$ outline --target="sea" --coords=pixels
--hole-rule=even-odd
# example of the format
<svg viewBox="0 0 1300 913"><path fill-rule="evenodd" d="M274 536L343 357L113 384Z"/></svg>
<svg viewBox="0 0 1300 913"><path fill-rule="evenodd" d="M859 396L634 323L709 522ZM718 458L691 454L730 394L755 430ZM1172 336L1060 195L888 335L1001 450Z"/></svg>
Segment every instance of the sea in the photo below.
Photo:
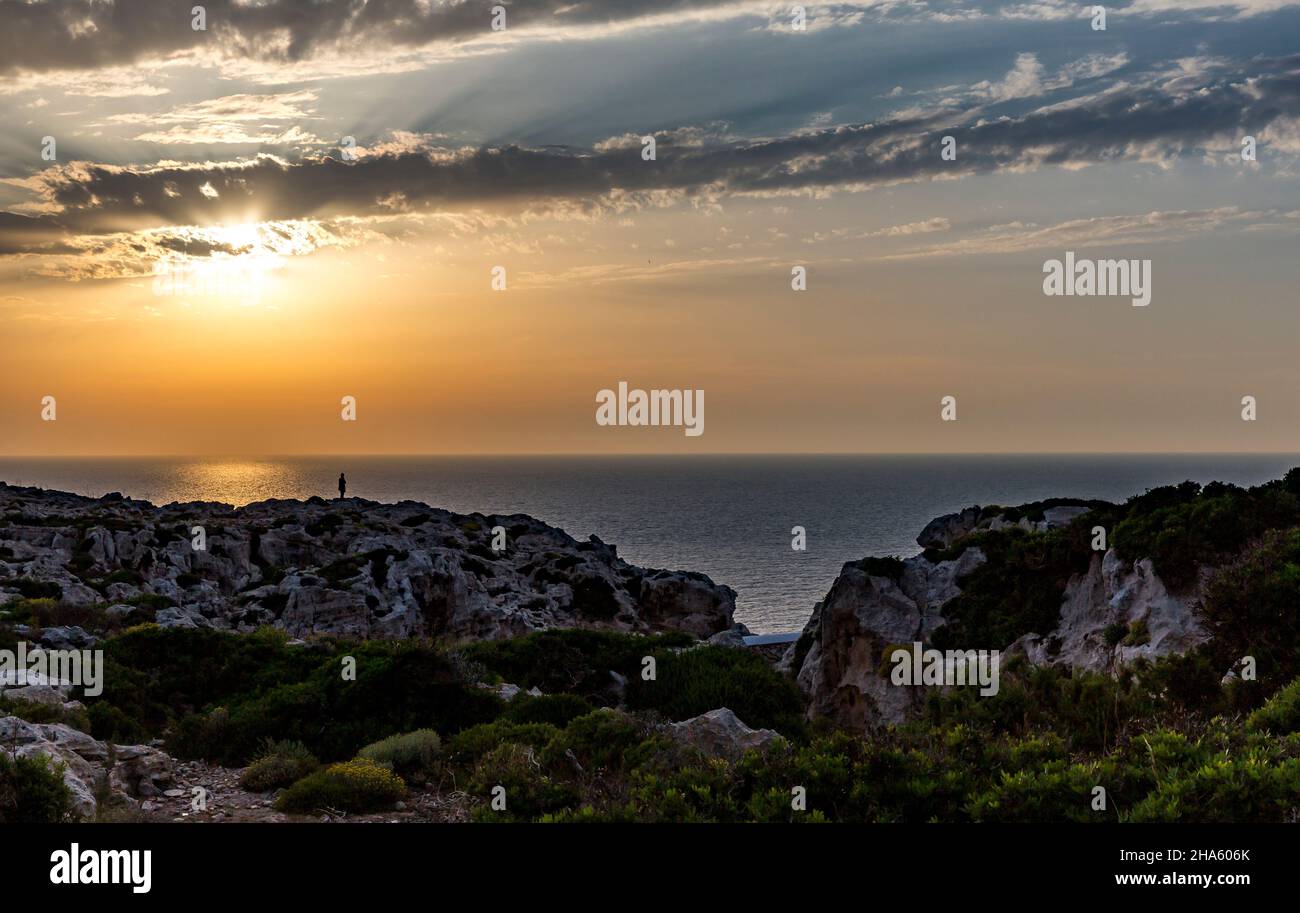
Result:
<svg viewBox="0 0 1300 913"><path fill-rule="evenodd" d="M1300 462L1297 455L1053 455L438 456L29 458L0 458L0 481L99 496L112 491L156 503L210 499L240 505L268 498L334 497L339 472L347 473L348 494L382 502L410 499L461 513L527 513L583 539L592 534L616 546L622 558L642 566L700 571L738 591L736 618L756 633L799 631L844 564L868 555L906 557L920 552L915 537L931 518L975 504L1016 504L1058 496L1122 500L1156 486L1187 480L1256 484L1280 476ZM792 549L795 526L806 530L806 549Z"/></svg>

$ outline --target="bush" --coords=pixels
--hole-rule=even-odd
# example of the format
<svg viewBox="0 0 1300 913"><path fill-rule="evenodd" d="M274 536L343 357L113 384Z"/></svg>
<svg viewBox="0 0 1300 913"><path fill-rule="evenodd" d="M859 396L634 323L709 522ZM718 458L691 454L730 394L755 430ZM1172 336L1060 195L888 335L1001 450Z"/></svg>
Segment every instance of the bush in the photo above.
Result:
<svg viewBox="0 0 1300 913"><path fill-rule="evenodd" d="M294 739L325 761L352 758L361 747L395 733L426 727L450 733L496 718L504 705L495 695L466 681L455 655L430 645L398 642L335 643L315 649L286 647L281 640L257 647L258 636L220 635L210 641L218 655L195 661L198 669L178 670L178 680L168 684L185 695L173 699L182 709L209 697L208 710L196 709L171 722L166 742L175 755L197 757L240 766L255 754L265 739ZM133 696L131 683L120 692L111 691L112 675L104 692L113 702L145 704L147 714L167 712L157 679L144 679L149 664L169 661L151 657L127 673L139 682L140 694ZM260 655L279 675L277 681L267 681L267 669L248 670L248 679L239 684L226 678ZM345 654L356 659L357 680L342 681L338 663ZM196 670L210 668L213 677L194 681ZM108 668L116 666L110 651Z"/></svg>
<svg viewBox="0 0 1300 913"><path fill-rule="evenodd" d="M1267 531L1300 524L1300 502L1295 485L1298 479L1293 469L1286 479L1246 489L1217 482L1202 486L1190 481L1174 486L1159 487L1132 499L1125 505L1126 515L1115 527L1112 542L1122 557L1131 561L1149 557L1165 583L1176 589L1193 584L1200 564L1217 564L1235 555L1249 542Z"/></svg>
<svg viewBox="0 0 1300 913"><path fill-rule="evenodd" d="M1249 715L1246 722L1247 729L1251 731L1266 731L1278 736L1300 732L1300 677L1276 693L1263 705Z"/></svg>
<svg viewBox="0 0 1300 913"><path fill-rule="evenodd" d="M576 695L567 694L536 696L518 695L505 713L504 718L517 723L546 723L559 727L564 727L573 719L590 713L594 709L588 701Z"/></svg>
<svg viewBox="0 0 1300 913"><path fill-rule="evenodd" d="M12 588L17 589L22 597L32 600L41 600L45 599L58 600L62 598L63 593L61 584L51 581L39 581L29 578L21 577L0 580L3 585Z"/></svg>
<svg viewBox="0 0 1300 913"><path fill-rule="evenodd" d="M307 813L322 809L361 813L389 808L406 794L406 785L398 775L371 760L353 759L315 772L291 785L276 801L276 809L287 812Z"/></svg>
<svg viewBox="0 0 1300 913"><path fill-rule="evenodd" d="M615 671L629 678L639 675L641 658L654 652L696 643L695 639L685 634L667 634L650 637L610 632L574 629L537 632L523 637L499 641L483 641L469 645L463 651L467 659L479 663L492 673L527 690L536 687L548 694L570 692L593 700L606 696L611 684L610 672Z"/></svg>
<svg viewBox="0 0 1300 913"><path fill-rule="evenodd" d="M62 703L44 703L0 694L0 716L14 716L31 723L55 723L67 725L79 730L86 731L90 725L89 718L84 708L75 708L69 709Z"/></svg>
<svg viewBox="0 0 1300 913"><path fill-rule="evenodd" d="M673 720L684 720L721 707L728 707L751 728L772 728L791 738L802 738L804 731L804 702L795 685L776 671L762 656L747 650L716 646L703 646L679 653L656 652L656 680L646 681L638 673L631 677L627 690L627 705L634 710L654 710Z"/></svg>
<svg viewBox="0 0 1300 913"><path fill-rule="evenodd" d="M1277 687L1300 673L1300 552L1300 529L1274 532L1264 536L1259 546L1219 573L1208 587L1204 605L1204 616L1213 638L1211 648L1220 668L1226 668L1248 655L1255 657L1262 681Z"/></svg>
<svg viewBox="0 0 1300 913"><path fill-rule="evenodd" d="M1192 768L1181 770L1162 780L1154 790L1134 806L1126 819L1135 822L1253 823L1280 823L1294 820L1300 809L1300 759L1294 756L1300 744L1293 739L1289 746L1266 745L1259 741L1233 757L1217 755ZM1278 755L1289 748L1292 756L1284 759Z"/></svg>
<svg viewBox="0 0 1300 913"><path fill-rule="evenodd" d="M513 723L506 720L499 720L492 723L477 725L450 737L447 748L448 757L456 764L472 767L481 758L500 745L509 742L539 747L546 745L558 732L557 727L544 723Z"/></svg>
<svg viewBox="0 0 1300 913"><path fill-rule="evenodd" d="M1068 527L1034 534L1018 528L975 534L962 541L965 546L979 545L989 559L961 580L961 593L943 606L946 623L935 631L932 644L939 649L1001 649L1027 633L1047 634L1057 626L1065 588L1071 576L1088 570L1093 554L1087 527L1077 520Z"/></svg>
<svg viewBox="0 0 1300 913"><path fill-rule="evenodd" d="M622 712L609 709L601 709L573 720L548 743L543 752L543 758L550 767L559 770L569 767L568 752L585 768L616 768L622 765L625 753L642 741L644 737L643 728L634 718Z"/></svg>
<svg viewBox="0 0 1300 913"><path fill-rule="evenodd" d="M534 747L508 742L496 747L484 757L476 768L467 785L470 792L483 798L486 802L475 810L475 820L492 821L531 820L545 813L559 811L577 802L579 794L574 786L551 776L543 769ZM505 810L492 809L490 804L497 786L504 789Z"/></svg>
<svg viewBox="0 0 1300 913"><path fill-rule="evenodd" d="M388 767L408 779L415 778L421 781L434 771L442 755L441 739L433 729L420 729L406 733L392 736L366 746L357 754L359 758L370 760Z"/></svg>
<svg viewBox="0 0 1300 913"><path fill-rule="evenodd" d="M892 580L896 583L900 580L904 570L904 564L903 559L897 556L877 557L868 556L857 563L858 567L868 575L882 577Z"/></svg>
<svg viewBox="0 0 1300 913"><path fill-rule="evenodd" d="M54 764L42 754L15 758L0 750L0 824L38 824L63 822L72 819L72 795L62 778L63 768L61 764Z"/></svg>
<svg viewBox="0 0 1300 913"><path fill-rule="evenodd" d="M1099 764L1071 764L1063 759L1057 759L1033 769L1001 772L1000 782L972 799L969 810L975 821L1104 823L1116 821L1117 808L1112 798L1108 798L1106 810L1093 809L1094 787L1109 785L1114 778Z"/></svg>
<svg viewBox="0 0 1300 913"><path fill-rule="evenodd" d="M272 742L268 740L261 754L244 772L240 780L240 786L254 792L267 792L288 786L316 770L319 764L316 758L302 743L290 740Z"/></svg>

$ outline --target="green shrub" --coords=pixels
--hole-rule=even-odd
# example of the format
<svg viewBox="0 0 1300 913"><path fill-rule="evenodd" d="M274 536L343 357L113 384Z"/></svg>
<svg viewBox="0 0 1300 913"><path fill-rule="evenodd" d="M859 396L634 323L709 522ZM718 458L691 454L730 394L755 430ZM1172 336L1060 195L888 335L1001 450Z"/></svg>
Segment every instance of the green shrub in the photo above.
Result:
<svg viewBox="0 0 1300 913"><path fill-rule="evenodd" d="M510 721L520 723L548 723L557 727L564 727L573 719L590 713L594 709L588 701L577 695L567 694L545 695L537 697L522 694L514 698L504 716Z"/></svg>
<svg viewBox="0 0 1300 913"><path fill-rule="evenodd" d="M932 726L964 725L989 734L1030 735L1048 730L1062 736L1068 751L1106 751L1141 725L1161 722L1188 712L1177 703L1182 695L1192 708L1209 710L1223 699L1216 677L1204 678L1208 668L1203 659L1168 658L1156 664L1138 663L1113 677L1105 674L1074 672L1057 666L1038 667L1014 660L1001 667L999 694L982 698L972 689L957 689L928 696L924 719Z"/></svg>
<svg viewBox="0 0 1300 913"><path fill-rule="evenodd" d="M858 567L869 575L883 577L896 582L900 580L904 570L904 564L903 559L897 556L877 557L868 556L857 562Z"/></svg>
<svg viewBox="0 0 1300 913"><path fill-rule="evenodd" d="M442 756L442 745L439 735L432 729L421 729L406 733L394 735L366 746L357 754L360 758L373 761L388 767L408 779L424 780L435 769Z"/></svg>
<svg viewBox="0 0 1300 913"><path fill-rule="evenodd" d="M450 733L496 718L504 704L493 694L465 680L458 659L441 647L401 642L334 643L317 649L286 647L282 640L255 647L248 636L226 635L209 640L221 661L215 667L212 656L196 661L197 669L179 671L171 693L181 692L171 701L185 711L167 727L167 745L181 757L199 757L230 765L244 765L266 738L299 740L319 758L327 761L353 757L361 747L392 734L424 727ZM127 673L122 692L104 691L113 703L142 703L141 715L165 715L167 707L157 689L157 679L145 679L146 663L171 662L152 657ZM267 669L249 670L245 682L229 681L226 677L261 655L279 680L267 681ZM356 659L357 680L345 682L339 674L340 660L345 655ZM210 668L212 677L194 681L195 671ZM120 667L109 652L108 668ZM215 718L217 708L224 708L224 718ZM137 681L141 694L130 693Z"/></svg>
<svg viewBox="0 0 1300 913"><path fill-rule="evenodd" d="M14 716L32 723L55 723L67 725L79 730L86 731L90 726L88 714L84 709L68 709L62 704L31 701L9 695L0 695L0 716Z"/></svg>
<svg viewBox="0 0 1300 913"><path fill-rule="evenodd" d="M447 743L447 756L456 764L472 767L480 759L501 744L510 742L540 747L549 743L558 731L556 727L545 723L513 723L507 720L497 721L472 727L452 736Z"/></svg>
<svg viewBox="0 0 1300 913"><path fill-rule="evenodd" d="M1267 731L1279 736L1300 732L1300 677L1274 694L1264 705L1249 715L1246 722L1247 729L1253 731Z"/></svg>
<svg viewBox="0 0 1300 913"><path fill-rule="evenodd" d="M1071 576L1087 571L1093 555L1087 528L1077 520L1068 527L1034 534L1018 528L973 534L962 543L981 547L988 560L961 580L961 593L943 606L946 623L937 629L931 640L938 649L1001 649L1027 633L1047 634L1057 626L1064 590Z"/></svg>
<svg viewBox="0 0 1300 913"><path fill-rule="evenodd" d="M1221 570L1208 587L1204 604L1204 616L1213 638L1210 648L1220 667L1225 669L1247 655L1255 657L1262 681L1277 687L1300 673L1300 566L1300 530L1285 530L1265 534L1259 545L1235 563Z"/></svg>
<svg viewBox="0 0 1300 913"><path fill-rule="evenodd" d="M1161 781L1153 792L1134 805L1126 819L1135 822L1251 823L1279 823L1293 821L1300 810L1300 760L1293 755L1300 744L1292 741L1290 758L1279 758L1276 746L1253 745L1234 757L1216 756L1191 769L1181 770Z"/></svg>
<svg viewBox="0 0 1300 913"><path fill-rule="evenodd" d="M625 753L645 738L643 726L628 714L610 709L600 709L573 720L548 743L542 753L543 760L552 768L562 770L569 765L569 752L583 768L605 768L621 766Z"/></svg>
<svg viewBox="0 0 1300 913"><path fill-rule="evenodd" d="M62 598L62 586L56 582L50 581L39 581L29 578L22 577L18 578L0 579L0 584L12 588L17 589L21 596L27 599L34 600L46 599L57 600Z"/></svg>
<svg viewBox="0 0 1300 913"><path fill-rule="evenodd" d="M1131 561L1149 557L1163 580L1175 590L1194 583L1200 564L1219 564L1237 554L1246 544L1268 531L1300 524L1300 479L1293 469L1285 479L1247 489L1215 482L1202 487L1193 481L1157 488L1132 499L1124 506L1125 516L1115 527L1111 541L1122 557Z"/></svg>
<svg viewBox="0 0 1300 913"><path fill-rule="evenodd" d="M575 804L579 798L578 790L571 784L551 776L542 766L533 747L508 741L493 749L479 762L467 784L468 791L485 801L475 809L474 818L480 821L528 821L546 813L555 812ZM491 801L498 787L504 788L505 810L492 809Z"/></svg>
<svg viewBox="0 0 1300 913"><path fill-rule="evenodd" d="M1066 759L1057 759L1035 768L1000 772L1000 780L988 790L973 797L968 810L975 821L1104 823L1116 821L1117 809L1112 796L1108 797L1105 809L1094 809L1094 789L1099 785L1104 787L1113 779L1101 764L1070 764Z"/></svg>
<svg viewBox="0 0 1300 913"><path fill-rule="evenodd" d="M259 757L253 761L241 776L240 786L254 792L267 792L288 786L316 770L319 764L314 755L301 743L289 740L275 742L268 741Z"/></svg>
<svg viewBox="0 0 1300 913"><path fill-rule="evenodd" d="M0 749L0 824L39 824L64 822L72 818L72 795L63 780L63 766L52 762L42 754L15 758Z"/></svg>
<svg viewBox="0 0 1300 913"><path fill-rule="evenodd" d="M482 641L465 646L463 652L467 659L478 663L492 673L527 690L536 687L547 694L568 693L591 699L604 696L611 686L611 670L629 678L639 676L642 657L668 648L693 645L696 639L684 634L667 634L650 637L610 632L574 629L537 632L523 637L497 641Z"/></svg>
<svg viewBox="0 0 1300 913"><path fill-rule="evenodd" d="M404 796L406 791L405 783L400 777L385 767L367 759L356 759L332 765L313 773L291 785L276 801L276 809L287 812L308 813L322 809L358 813L387 809Z"/></svg>
<svg viewBox="0 0 1300 913"><path fill-rule="evenodd" d="M792 738L801 738L804 732L804 702L795 685L776 671L762 656L747 650L709 645L678 653L656 652L656 678L647 682L639 673L630 678L626 697L627 705L634 710L654 710L673 720L684 720L721 707L728 707L751 728L773 728Z"/></svg>

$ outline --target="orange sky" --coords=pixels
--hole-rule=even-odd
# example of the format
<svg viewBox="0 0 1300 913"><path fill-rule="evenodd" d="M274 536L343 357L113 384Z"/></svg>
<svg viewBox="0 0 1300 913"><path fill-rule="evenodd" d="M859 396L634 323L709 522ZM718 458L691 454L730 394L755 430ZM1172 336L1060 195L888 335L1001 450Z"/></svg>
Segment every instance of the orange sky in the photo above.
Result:
<svg viewBox="0 0 1300 913"><path fill-rule="evenodd" d="M1300 76L1285 37L1300 20L1298 4L1239 2L1226 20L1216 4L1118 4L1114 29L1100 34L1056 6L986 3L972 21L941 15L942 2L908 9L849 3L855 16L814 10L812 27L795 35L783 16L730 0L689 0L667 15L648 4L555 5L500 32L436 5L333 42L325 21L301 20L302 60L277 57L279 1L223 12L201 36L168 19L148 38L98 7L75 43L37 17L13 22L0 113L12 127L0 144L0 455L393 453L1300 451L1300 385L1295 384L1300 220ZM1153 302L1044 296L1042 263L1065 255L1151 259ZM704 390L706 430L597 426L595 394L622 381L633 387ZM227 283L213 293L169 293L153 276L173 267L215 270ZM1258 159L1242 160L1239 137L1248 130L1258 139ZM957 397L958 421L940 422L941 397ZM340 399L358 397L358 422L340 420ZM939 139L961 137L956 161L940 158ZM1258 398L1258 421L1240 420L1244 395ZM791 290L791 267L807 267L807 291ZM43 396L56 397L58 421L41 421ZM490 289L492 267L506 268L507 290ZM642 158L642 136L657 137L658 159ZM39 156L45 137L59 140L53 161Z"/></svg>

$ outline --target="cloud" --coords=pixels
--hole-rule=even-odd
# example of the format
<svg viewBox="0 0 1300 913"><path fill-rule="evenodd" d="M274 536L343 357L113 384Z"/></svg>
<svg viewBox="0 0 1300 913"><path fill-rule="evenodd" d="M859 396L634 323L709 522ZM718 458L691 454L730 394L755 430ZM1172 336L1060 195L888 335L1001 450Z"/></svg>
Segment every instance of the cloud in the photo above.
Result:
<svg viewBox="0 0 1300 913"><path fill-rule="evenodd" d="M881 256L880 260L906 260L944 256L1008 254L1039 249L1062 249L1113 244L1129 245L1171 242L1226 229L1255 230L1265 227L1295 231L1300 230L1300 213L1275 210L1243 211L1234 206L1210 209L1179 211L1157 211L1139 214L1075 219L1047 226L1019 223L991 227L970 237L944 244Z"/></svg>
<svg viewBox="0 0 1300 913"><path fill-rule="evenodd" d="M106 119L113 123L210 123L214 121L278 121L315 116L316 91L301 90L287 93L269 94L235 94L196 102L159 112L117 114Z"/></svg>
<svg viewBox="0 0 1300 913"><path fill-rule="evenodd" d="M985 81L972 85L966 96L966 101L979 100L995 103L1033 97L1073 86L1077 81L1097 78L1111 73L1127 65L1129 59L1126 53L1108 54L1091 54L1065 65L1054 75L1049 75L1034 53L1019 53L1012 68L999 82ZM956 104L958 99L950 98L944 104Z"/></svg>
<svg viewBox="0 0 1300 913"><path fill-rule="evenodd" d="M289 258L308 255L324 248L345 248L386 239L383 232L358 220L291 220L202 227L182 226L162 229L77 237L50 250L50 255L29 267L31 275L79 281L97 279L145 278L160 275L180 274L197 266L261 272L278 268Z"/></svg>
<svg viewBox="0 0 1300 913"><path fill-rule="evenodd" d="M133 112L112 115L96 126L148 124L155 129L133 136L134 140L164 144L250 144L273 145L320 145L322 141L292 121L318 118L315 112L316 91L303 90L276 94L237 94L191 103L160 112Z"/></svg>
<svg viewBox="0 0 1300 913"><path fill-rule="evenodd" d="M135 0L113 3L87 3L83 0L0 0L0 72L96 69L185 54L214 53L222 57L292 63L343 49L359 53L492 38L507 39L518 33L579 27L605 27L641 19L658 22L719 10L748 14L771 5L739 0L515 0L507 5L506 33L492 32L492 4L414 0L316 0L307 6L298 0L206 0L206 30L193 30L190 6L168 0Z"/></svg>
<svg viewBox="0 0 1300 913"><path fill-rule="evenodd" d="M105 98L153 97L169 94L170 88L156 84L161 74L153 73L147 76L129 66L61 72L30 71L15 73L0 60L0 73L6 76L0 87L0 96L13 95L30 91L57 92L66 96Z"/></svg>
<svg viewBox="0 0 1300 913"><path fill-rule="evenodd" d="M324 141L296 126L284 130L268 129L250 131L246 127L225 123L214 123L205 125L175 126L165 131L152 131L133 136L133 140L163 144L247 144L270 145L321 145Z"/></svg>
<svg viewBox="0 0 1300 913"><path fill-rule="evenodd" d="M144 62L173 62L184 59L271 64L299 71L305 62L329 57L336 72L318 68L310 71L311 78L324 78L359 67L362 73L417 68L428 64L407 54L426 48L454 49L472 44L506 45L526 41L614 34L636 28L658 28L747 17L762 24L758 27L792 33L789 8L771 0L514 0L507 4L507 29L492 31L492 4L422 0L312 0L206 0L206 30L193 30L189 5L168 0L88 3L84 0L0 0L0 74L22 74L16 85L31 88L30 74L124 68ZM1068 0L850 0L811 7L806 32L884 22L948 22L995 18L1044 21L1085 18L1091 6ZM1300 0L1130 0L1106 5L1110 16L1245 18L1300 5ZM257 74L245 68L242 75L257 79Z"/></svg>
<svg viewBox="0 0 1300 913"><path fill-rule="evenodd" d="M1288 134L1300 112L1300 57L1251 61L1249 71L1208 73L1204 81L1113 89L1071 106L1056 105L1015 116L986 117L978 109L962 114L945 113L802 131L777 138L739 140L716 128L658 132L656 161L643 161L639 146L616 141L589 148L508 146L457 149L427 144L430 138L405 134L383 151L370 150L349 163L339 155L314 153L293 160L265 154L234 162L163 163L134 167L80 162L48 168L29 177L4 182L35 194L37 215L0 223L0 250L21 250L28 233L42 246L56 236L132 231L174 225L200 225L247 220L249 212L271 221L481 209L486 212L590 218L685 201L705 209L731 197L820 196L915 181L1052 167L1074 168L1120 161L1162 164L1238 141L1243 134L1263 135L1275 123ZM957 161L944 161L938 153L944 135L957 138Z"/></svg>
<svg viewBox="0 0 1300 913"><path fill-rule="evenodd" d="M818 232L806 239L806 243L819 243L827 241L863 240L883 238L896 238L947 231L951 229L951 221L945 217L935 217L929 219L872 230L845 229L837 229L826 232Z"/></svg>

